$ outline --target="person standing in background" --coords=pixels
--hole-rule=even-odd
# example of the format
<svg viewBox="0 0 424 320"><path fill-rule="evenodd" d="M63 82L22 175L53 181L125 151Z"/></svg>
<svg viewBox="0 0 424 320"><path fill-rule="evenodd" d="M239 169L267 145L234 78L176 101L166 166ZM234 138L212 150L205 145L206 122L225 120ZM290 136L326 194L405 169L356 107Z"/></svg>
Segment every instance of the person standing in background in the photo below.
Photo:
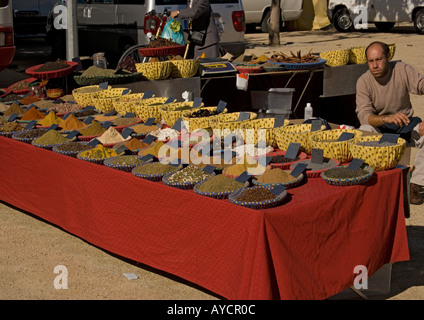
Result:
<svg viewBox="0 0 424 320"><path fill-rule="evenodd" d="M195 58L199 57L203 54L205 54L206 58L215 58L220 56L219 47L219 35L215 23L212 9L209 0L190 0L186 9L171 11L171 18L187 19L191 20L190 26L191 24L190 30L196 33L198 41L196 41L189 36L188 40L190 41L187 58ZM202 39L198 40L200 36Z"/></svg>

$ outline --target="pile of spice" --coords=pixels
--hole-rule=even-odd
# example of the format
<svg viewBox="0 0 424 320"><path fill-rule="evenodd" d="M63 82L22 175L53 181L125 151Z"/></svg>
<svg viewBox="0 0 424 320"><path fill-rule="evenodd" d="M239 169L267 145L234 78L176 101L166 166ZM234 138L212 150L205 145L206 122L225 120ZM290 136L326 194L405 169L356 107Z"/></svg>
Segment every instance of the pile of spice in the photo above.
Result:
<svg viewBox="0 0 424 320"><path fill-rule="evenodd" d="M223 174L219 174L212 177L203 182L202 184L197 186L197 190L202 192L211 193L231 192L239 189L244 187L244 184L237 181Z"/></svg>
<svg viewBox="0 0 424 320"><path fill-rule="evenodd" d="M224 169L226 167L234 165L236 162L236 158L232 158L232 159L228 161L219 154L220 155L214 155L210 157L202 156L199 153L199 157L203 158L202 159L202 162L197 165L199 168L203 168L207 165L211 165L215 167L220 170Z"/></svg>
<svg viewBox="0 0 424 320"><path fill-rule="evenodd" d="M51 62L47 62L43 64L38 68L33 71L37 72L44 72L62 70L68 68L69 68L69 66L65 61L58 59L57 61Z"/></svg>
<svg viewBox="0 0 424 320"><path fill-rule="evenodd" d="M53 106L52 108L55 112L63 114L71 112L76 112L82 110L84 107L80 105L75 103L64 102L62 103L53 104Z"/></svg>
<svg viewBox="0 0 424 320"><path fill-rule="evenodd" d="M1 125L0 127L0 131L3 132L14 132L23 131L24 129L24 127L22 125L15 121L11 121L13 122L7 122Z"/></svg>
<svg viewBox="0 0 424 320"><path fill-rule="evenodd" d="M19 102L23 105L27 105L40 101L41 99L34 95L29 95L19 100Z"/></svg>
<svg viewBox="0 0 424 320"><path fill-rule="evenodd" d="M97 121L93 120L90 125L78 130L81 134L83 136L98 136L103 134L107 130Z"/></svg>
<svg viewBox="0 0 424 320"><path fill-rule="evenodd" d="M141 120L138 118L132 117L134 118L125 118L119 117L115 119L114 118L113 122L112 122L114 126L128 126L136 123Z"/></svg>
<svg viewBox="0 0 424 320"><path fill-rule="evenodd" d="M141 156L145 156L150 154L158 158L160 150L166 144L164 143L160 141L159 141L151 145L147 148L140 150L139 155Z"/></svg>
<svg viewBox="0 0 424 320"><path fill-rule="evenodd" d="M174 183L190 183L204 180L209 178L213 175L208 173L197 167L192 165L188 165L188 166L172 174L168 177L168 181Z"/></svg>
<svg viewBox="0 0 424 320"><path fill-rule="evenodd" d="M101 122L108 121L112 122L118 117L117 115L109 116L108 116L104 114L96 114L94 115L93 116L94 120Z"/></svg>
<svg viewBox="0 0 424 320"><path fill-rule="evenodd" d="M368 174L369 172L363 169L352 170L347 167L336 167L325 171L325 175L329 178L341 179L352 178L356 178L361 177Z"/></svg>
<svg viewBox="0 0 424 320"><path fill-rule="evenodd" d="M9 107L9 106L5 104L0 102L0 112L2 112L6 111Z"/></svg>
<svg viewBox="0 0 424 320"><path fill-rule="evenodd" d="M39 120L38 120L37 124L42 126L45 127L49 127L54 124L56 124L60 125L63 120L63 119L57 116L53 110L51 110L43 119Z"/></svg>
<svg viewBox="0 0 424 320"><path fill-rule="evenodd" d="M85 77L92 77L97 76L110 77L115 76L115 70L111 69L106 69L100 68L96 66L91 66L84 71L81 75Z"/></svg>
<svg viewBox="0 0 424 320"><path fill-rule="evenodd" d="M64 131L71 131L86 127L86 125L76 117L72 114L70 114L67 118L60 123L60 128Z"/></svg>
<svg viewBox="0 0 424 320"><path fill-rule="evenodd" d="M246 153L250 155L251 156L260 156L270 152L274 150L273 149L270 145L265 148L259 148L257 147L253 144L246 144L244 145L240 145L232 149L232 151L234 151L240 156L242 156L246 154Z"/></svg>
<svg viewBox="0 0 424 320"><path fill-rule="evenodd" d="M6 102L17 101L22 97L18 95L13 93L11 93L1 99L0 101L2 102Z"/></svg>
<svg viewBox="0 0 424 320"><path fill-rule="evenodd" d="M42 129L33 129L29 130L25 130L22 132L17 134L17 137L21 139L35 139L42 136L45 132L46 134L46 130Z"/></svg>
<svg viewBox="0 0 424 320"><path fill-rule="evenodd" d="M121 145L125 145L126 148L133 151L135 150L139 150L144 148L148 148L149 146L148 144L143 142L138 139L134 138L124 142L120 142L115 145L115 148L118 149Z"/></svg>
<svg viewBox="0 0 424 320"><path fill-rule="evenodd" d="M151 162L153 163L148 163L141 165L138 166L133 169L133 172L137 174L148 175L163 175L171 172L176 170L177 168L169 164L163 164L159 162Z"/></svg>
<svg viewBox="0 0 424 320"><path fill-rule="evenodd" d="M154 125L153 125L137 124L138 125L131 126L131 130L132 128L135 134L136 133L138 135L143 135L149 133L153 131L158 130L158 126Z"/></svg>
<svg viewBox="0 0 424 320"><path fill-rule="evenodd" d="M41 100L33 103L37 108L42 109L51 109L53 108L55 104L50 100Z"/></svg>
<svg viewBox="0 0 424 320"><path fill-rule="evenodd" d="M110 163L114 165L121 166L132 166L139 165L144 163L140 158L140 157L133 155L120 155L122 156L118 156L110 160Z"/></svg>
<svg viewBox="0 0 424 320"><path fill-rule="evenodd" d="M28 121L35 120L44 119L46 115L42 112L36 107L32 107L29 109L22 115L21 120Z"/></svg>
<svg viewBox="0 0 424 320"><path fill-rule="evenodd" d="M8 122L8 119L6 117L0 116L0 125L2 125Z"/></svg>
<svg viewBox="0 0 424 320"><path fill-rule="evenodd" d="M161 129L160 128L156 130L149 133L149 134L157 137L158 141L165 141L170 140L179 136L179 131L171 128L167 128Z"/></svg>
<svg viewBox="0 0 424 320"><path fill-rule="evenodd" d="M73 114L77 117L84 117L93 116L99 113L95 110L83 110L81 111L76 112Z"/></svg>
<svg viewBox="0 0 424 320"><path fill-rule="evenodd" d="M96 147L86 151L84 151L79 154L82 158L91 159L103 159L111 157L115 157L118 156L118 155L115 149L106 147L99 143Z"/></svg>
<svg viewBox="0 0 424 320"><path fill-rule="evenodd" d="M248 188L240 195L236 198L237 201L246 202L259 202L263 201L272 200L276 198L277 196L270 191L269 189L260 187L258 188Z"/></svg>
<svg viewBox="0 0 424 320"><path fill-rule="evenodd" d="M324 158L322 163L314 163L310 160L312 159L303 160L296 163L296 164L300 163L304 163L307 164L306 170L310 170L312 171L328 169L336 166L338 164L332 159Z"/></svg>
<svg viewBox="0 0 424 320"><path fill-rule="evenodd" d="M89 150L94 148L94 146L91 146L86 143L80 141L76 141L74 142L67 142L59 145L55 148L59 151L68 152L79 152Z"/></svg>
<svg viewBox="0 0 424 320"><path fill-rule="evenodd" d="M364 142L359 142L355 144L357 145L369 147L382 147L393 146L398 145L398 143L388 142L389 141L384 142L374 141L362 141Z"/></svg>
<svg viewBox="0 0 424 320"><path fill-rule="evenodd" d="M40 137L33 140L33 143L40 145L53 145L71 141L55 130L49 130L46 132L41 136Z"/></svg>
<svg viewBox="0 0 424 320"><path fill-rule="evenodd" d="M7 117L12 115L13 114L23 115L26 111L25 109L20 106L20 105L16 103L12 103L8 108L5 112L4 110L3 116L5 116Z"/></svg>
<svg viewBox="0 0 424 320"><path fill-rule="evenodd" d="M88 87L83 87L78 89L78 93L93 93L105 90L106 89L103 89L99 87L98 87L86 86Z"/></svg>
<svg viewBox="0 0 424 320"><path fill-rule="evenodd" d="M250 155L246 154L245 154L243 158L237 160L236 164L226 167L223 169L223 173L236 177L240 175L245 171L252 175L261 174L264 172L264 167L259 164L258 161L254 160Z"/></svg>
<svg viewBox="0 0 424 320"><path fill-rule="evenodd" d="M269 170L267 170L261 175L257 176L256 180L260 183L265 184L272 184L285 183L290 182L296 180L296 178L289 173L291 172L283 170L279 168L273 168Z"/></svg>
<svg viewBox="0 0 424 320"><path fill-rule="evenodd" d="M16 90L24 90L29 88L29 82L24 80L20 81L14 84L10 87L8 88L13 91Z"/></svg>
<svg viewBox="0 0 424 320"><path fill-rule="evenodd" d="M219 114L222 113L218 110L214 109L215 110L203 109L199 109L199 110L192 113L187 116L189 118L194 118L207 117Z"/></svg>
<svg viewBox="0 0 424 320"><path fill-rule="evenodd" d="M114 127L110 126L101 136L96 139L101 142L103 144L115 144L126 140Z"/></svg>
<svg viewBox="0 0 424 320"><path fill-rule="evenodd" d="M293 162L299 160L299 157L296 157L293 159L288 158L282 155L276 155L278 156L273 156L270 161L270 163L286 163Z"/></svg>

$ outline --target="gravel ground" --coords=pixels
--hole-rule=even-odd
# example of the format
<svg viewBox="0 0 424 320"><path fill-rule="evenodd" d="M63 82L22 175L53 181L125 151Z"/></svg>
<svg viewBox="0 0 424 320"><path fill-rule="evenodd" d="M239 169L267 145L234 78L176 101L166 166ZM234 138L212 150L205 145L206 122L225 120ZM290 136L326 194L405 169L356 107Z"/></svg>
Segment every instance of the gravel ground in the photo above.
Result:
<svg viewBox="0 0 424 320"><path fill-rule="evenodd" d="M5 300L128 300L134 299L151 300L215 300L220 298L198 287L192 285L180 279L139 264L119 258L87 243L81 239L72 235L33 216L10 207L6 204L0 204L0 248L1 252L0 267L0 299ZM281 46L272 48L267 45L268 34L258 33L246 34L247 49L246 53L269 54L275 51L289 52L298 50L318 52L362 45L366 45L375 39L397 44L395 58L411 64L424 74L424 61L421 56L424 49L423 36L417 35L409 25L396 26L390 33L380 33L373 29L345 34L333 30L282 32L280 36ZM411 259L406 262L395 263L392 270L390 294L371 296L370 299L404 300L420 300L424 298L424 206L411 206L411 217L406 220ZM55 273L54 268L59 265L67 266L69 281L67 290L57 290L54 286ZM424 96L413 96L412 102L418 116L424 117ZM130 281L124 274L133 272L138 278ZM8 70L0 72L0 78L7 74ZM45 49L41 53L48 54Z"/></svg>

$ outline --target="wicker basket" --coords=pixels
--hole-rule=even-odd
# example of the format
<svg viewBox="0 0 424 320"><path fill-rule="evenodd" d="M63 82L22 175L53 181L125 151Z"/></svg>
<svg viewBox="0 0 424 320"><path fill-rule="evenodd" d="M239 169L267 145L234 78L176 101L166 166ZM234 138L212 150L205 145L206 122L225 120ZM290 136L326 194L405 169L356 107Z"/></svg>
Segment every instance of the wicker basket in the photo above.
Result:
<svg viewBox="0 0 424 320"><path fill-rule="evenodd" d="M129 94L117 97L112 100L112 104L115 111L116 110L119 115L125 116L127 112L128 113L135 113L135 109L134 106L135 102L141 101L144 94L145 93L131 93Z"/></svg>
<svg viewBox="0 0 424 320"><path fill-rule="evenodd" d="M253 112L243 112L249 114L249 119L242 121L237 121L239 118L241 112L233 112L231 113L227 113L214 116L210 118L210 126L214 133L219 139L226 136L232 132L242 129L242 125L248 121L252 120L257 119L257 114Z"/></svg>
<svg viewBox="0 0 424 320"><path fill-rule="evenodd" d="M93 104L92 98L98 94L100 92L105 90L107 89L102 89L97 85L93 85L91 86L87 86L75 89L72 92L72 94L77 104L78 104L84 107L88 106ZM83 92L92 88L95 88L91 90L99 89L98 91L88 92ZM109 85L107 90L113 88Z"/></svg>
<svg viewBox="0 0 424 320"><path fill-rule="evenodd" d="M367 63L367 59L365 53L366 47L351 47L349 51L349 63L352 64L362 64Z"/></svg>
<svg viewBox="0 0 424 320"><path fill-rule="evenodd" d="M175 167L175 170L172 171L167 173L159 174L142 174L137 172L137 167L142 166L149 164L150 163L146 163L137 166L132 169L131 171L134 176L145 179L157 182L162 180L165 175L168 174L178 171L181 167L182 166ZM160 162L157 163L160 164Z"/></svg>
<svg viewBox="0 0 424 320"><path fill-rule="evenodd" d="M186 102L179 102L171 103L161 106L159 109L161 116L162 119L168 127L173 127L177 120L182 117L182 115L186 110L179 110L175 111L175 109L188 105L192 107L193 105L193 101L190 101ZM201 103L200 107L204 107L204 103Z"/></svg>
<svg viewBox="0 0 424 320"><path fill-rule="evenodd" d="M229 195L229 199L231 203L249 208L258 210L261 209L265 209L275 207L281 205L284 201L287 195L287 191L283 192L274 199L263 201L246 202L237 200L237 198L243 194L248 188L244 188L236 192L234 192ZM271 189L274 187L262 185L264 186L257 186L251 187L248 189L255 189L262 188Z"/></svg>
<svg viewBox="0 0 424 320"><path fill-rule="evenodd" d="M374 173L374 169L368 166L364 167L364 169L368 173L364 175L359 177L351 178L331 178L326 175L327 171L332 170L330 169L321 173L321 177L325 180L324 181L331 185L338 186L347 186L363 184L369 181L372 177ZM340 166L343 167L347 167L345 166Z"/></svg>
<svg viewBox="0 0 424 320"><path fill-rule="evenodd" d="M300 124L298 125L292 125L280 127L275 129L275 139L278 146L280 150L287 150L291 142L292 143L300 143L300 150L307 154L311 154L311 149L310 137L313 132L311 132L312 124ZM324 124L321 127L321 131L327 128Z"/></svg>
<svg viewBox="0 0 424 320"><path fill-rule="evenodd" d="M207 179L195 185L193 189L195 193L201 195L216 199L227 199L231 193L236 192L244 188L243 186L242 188L229 191L219 192L206 192L199 190L199 187L208 180L209 179Z"/></svg>
<svg viewBox="0 0 424 320"><path fill-rule="evenodd" d="M120 155L120 156L108 158L105 161L104 159L104 164L105 166L127 172L131 172L133 168L145 162L140 161L140 163L136 164L115 164L112 162L116 159L118 159L124 157L132 157L135 159L140 160L141 158L140 156L136 155ZM148 161L150 162L153 160L151 159Z"/></svg>
<svg viewBox="0 0 424 320"><path fill-rule="evenodd" d="M171 70L171 63L168 61L164 61L162 62L152 62L140 63L136 63L136 66L137 72L141 72L146 79L149 80L162 80L166 79L170 76Z"/></svg>
<svg viewBox="0 0 424 320"><path fill-rule="evenodd" d="M184 124L190 133L191 132L192 132L199 129L206 129L210 128L210 118L213 116L194 118L189 118L188 116L200 109L205 109L210 111L214 111L217 107L199 107L201 108L196 108L196 110L188 110L182 113L181 118L184 122ZM222 114L227 113L229 109L225 108L221 113Z"/></svg>
<svg viewBox="0 0 424 320"><path fill-rule="evenodd" d="M352 160L353 158L349 150L349 141L353 140L354 141L363 135L361 131L353 129L334 129L332 130L326 130L317 132L311 134L310 138L311 148L322 149L323 151L323 156L327 158L331 158L339 160L342 163L347 162ZM340 137L343 132L353 133L355 135L352 139L344 141L330 141L332 140L336 140Z"/></svg>
<svg viewBox="0 0 424 320"><path fill-rule="evenodd" d="M361 159L364 160L365 164L371 167L376 171L381 171L390 169L396 166L400 161L405 151L406 147L406 141L402 138L398 138L397 145L389 146L378 147L368 146L361 146L356 143L367 141L379 141L382 135L370 135L368 136L363 136L354 141L349 142L349 148L353 158Z"/></svg>
<svg viewBox="0 0 424 320"><path fill-rule="evenodd" d="M326 65L332 67L341 66L346 65L349 61L349 49L340 49L342 50L338 50L328 51L320 53L320 58L325 59L326 61Z"/></svg>
<svg viewBox="0 0 424 320"><path fill-rule="evenodd" d="M263 138L264 134L261 132L265 132L266 143L271 146L275 148L277 144L275 133L276 128L274 126L275 118L263 118L259 119L253 119L249 121L244 122L242 126L243 132L243 137L246 144L257 144L260 138ZM289 124L289 120L285 119L284 126L286 126Z"/></svg>
<svg viewBox="0 0 424 320"><path fill-rule="evenodd" d="M197 74L199 66L199 60L189 59L185 59L183 60L170 60L171 68L170 76L173 78L186 78L195 76Z"/></svg>
<svg viewBox="0 0 424 320"><path fill-rule="evenodd" d="M157 123L160 123L162 119L160 109L169 98L167 97L154 97L156 98L151 98L142 100L138 102L134 103L134 110L136 115L145 122L147 119L151 118L155 118Z"/></svg>
<svg viewBox="0 0 424 320"><path fill-rule="evenodd" d="M126 88L113 88L111 89L105 90L92 97L92 101L93 105L96 109L101 111L103 113L107 113L115 110L114 108L113 101L117 98L122 96L125 90L126 91L127 89L127 94L131 94L131 90Z"/></svg>
<svg viewBox="0 0 424 320"><path fill-rule="evenodd" d="M179 171L177 171L169 174L167 174L162 178L162 182L167 185L172 187L186 190L189 189L193 189L195 185L204 181L210 177L200 180L196 181L184 182L173 182L169 180L172 175L178 172ZM211 176L217 175L216 174L216 173L212 173Z"/></svg>

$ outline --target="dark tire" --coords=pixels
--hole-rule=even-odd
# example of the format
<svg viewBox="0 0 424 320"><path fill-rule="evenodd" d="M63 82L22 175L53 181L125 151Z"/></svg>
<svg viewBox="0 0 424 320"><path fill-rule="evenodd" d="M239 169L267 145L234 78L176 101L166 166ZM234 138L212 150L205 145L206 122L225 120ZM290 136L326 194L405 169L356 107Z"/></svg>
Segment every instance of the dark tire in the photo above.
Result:
<svg viewBox="0 0 424 320"><path fill-rule="evenodd" d="M263 33L269 33L270 29L270 20L271 10L268 10L266 14L264 16L260 25L260 28ZM285 29L286 25L284 19L283 20L280 16L281 25L280 26L280 31L282 31Z"/></svg>
<svg viewBox="0 0 424 320"><path fill-rule="evenodd" d="M393 22L376 22L374 23L377 29L382 32L387 32L391 30L395 25L395 23Z"/></svg>
<svg viewBox="0 0 424 320"><path fill-rule="evenodd" d="M349 14L349 11L345 8L341 8L343 9L338 9L334 15L333 22L334 27L340 32L350 32L354 29L353 26L353 22Z"/></svg>
<svg viewBox="0 0 424 320"><path fill-rule="evenodd" d="M424 34L424 9L421 9L415 14L414 19L414 25L416 29L419 34Z"/></svg>
<svg viewBox="0 0 424 320"><path fill-rule="evenodd" d="M144 45L134 45L126 50L121 56L117 64L118 66L127 56L131 56L136 62L137 63L141 63L144 59L144 57L139 54L138 49L144 48L146 46Z"/></svg>

